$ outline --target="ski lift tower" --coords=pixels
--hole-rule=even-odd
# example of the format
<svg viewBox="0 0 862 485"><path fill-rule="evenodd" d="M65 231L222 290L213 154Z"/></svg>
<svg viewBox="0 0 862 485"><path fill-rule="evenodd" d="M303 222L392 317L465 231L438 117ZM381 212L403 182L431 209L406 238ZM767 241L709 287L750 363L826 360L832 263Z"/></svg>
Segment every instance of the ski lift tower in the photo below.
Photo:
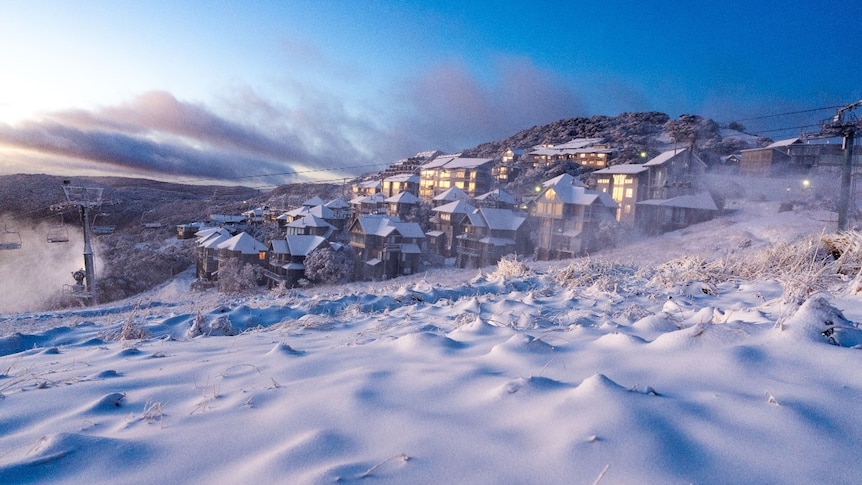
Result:
<svg viewBox="0 0 862 485"><path fill-rule="evenodd" d="M853 147L857 129L862 128L862 124L853 117L849 112L858 107L862 106L862 99L839 109L834 117L822 124L820 137L832 137L839 136L843 138L844 160L842 168L841 185L839 195L838 220L838 230L842 231L847 229L849 207L851 203L851 190L852 168Z"/></svg>
<svg viewBox="0 0 862 485"><path fill-rule="evenodd" d="M67 180L62 183L67 202L58 205L62 207L79 207L83 226L84 246L83 252L84 260L84 291L73 291L74 296L89 300L89 304L96 304L97 300L96 295L95 280L94 257L91 243L92 233L90 222L90 213L92 209L99 208L102 204L102 188L82 187L71 186Z"/></svg>

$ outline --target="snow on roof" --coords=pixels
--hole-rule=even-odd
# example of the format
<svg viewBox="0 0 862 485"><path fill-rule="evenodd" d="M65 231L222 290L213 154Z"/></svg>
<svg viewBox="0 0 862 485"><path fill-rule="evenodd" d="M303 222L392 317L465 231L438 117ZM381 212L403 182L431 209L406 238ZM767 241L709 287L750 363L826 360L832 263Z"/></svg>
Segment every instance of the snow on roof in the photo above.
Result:
<svg viewBox="0 0 862 485"><path fill-rule="evenodd" d="M508 209L486 208L477 209L484 219L490 230L499 230L516 231L525 221L527 217L518 214Z"/></svg>
<svg viewBox="0 0 862 485"><path fill-rule="evenodd" d="M594 204L597 200L603 205L609 208L618 208L617 204L608 194L591 190L583 186L571 186L563 184L557 184L553 189L560 201L565 204L582 205L588 206Z"/></svg>
<svg viewBox="0 0 862 485"><path fill-rule="evenodd" d="M385 237L392 233L396 228L390 224L390 217L383 215L375 214L373 215L364 215L358 218L357 221L361 228L364 234Z"/></svg>
<svg viewBox="0 0 862 485"><path fill-rule="evenodd" d="M595 174L624 174L633 175L645 172L650 169L642 164L638 164L626 163L624 164L614 165L592 172Z"/></svg>
<svg viewBox="0 0 862 485"><path fill-rule="evenodd" d="M283 214L285 216L294 218L303 216L307 214L309 210L309 206L302 206L288 211ZM281 216L278 217L281 218Z"/></svg>
<svg viewBox="0 0 862 485"><path fill-rule="evenodd" d="M472 201L469 195L461 189L455 186L454 186L441 193L434 197L433 200L438 201L442 201L444 200L449 201L462 200L468 202Z"/></svg>
<svg viewBox="0 0 862 485"><path fill-rule="evenodd" d="M350 207L349 203L344 200L340 198L336 198L325 204L325 206L331 209L342 209Z"/></svg>
<svg viewBox="0 0 862 485"><path fill-rule="evenodd" d="M440 156L422 166L421 169L432 169L437 168L456 169L463 168L467 169L472 168L477 168L488 163L492 163L494 159L488 158L471 158L448 155Z"/></svg>
<svg viewBox="0 0 862 485"><path fill-rule="evenodd" d="M389 198L385 199L385 201L391 203L414 204L418 204L420 201L415 195L410 192L401 192Z"/></svg>
<svg viewBox="0 0 862 485"><path fill-rule="evenodd" d="M401 245L401 253L408 254L420 254L422 253L421 249L418 244L412 243L405 243Z"/></svg>
<svg viewBox="0 0 862 485"><path fill-rule="evenodd" d="M443 235L446 233L443 231L437 230L433 230L426 233L426 236L431 237L438 237Z"/></svg>
<svg viewBox="0 0 862 485"><path fill-rule="evenodd" d="M198 241L200 242L216 233L221 233L230 238L230 233L226 229L219 227L210 227L198 230L195 235Z"/></svg>
<svg viewBox="0 0 862 485"><path fill-rule="evenodd" d="M466 202L462 200L457 200L439 206L432 209L432 211L453 214L468 214L475 211L475 207Z"/></svg>
<svg viewBox="0 0 862 485"><path fill-rule="evenodd" d="M493 200L513 204L515 203L515 197L511 193L499 188L484 194L475 197L475 200L482 201L489 200Z"/></svg>
<svg viewBox="0 0 862 485"><path fill-rule="evenodd" d="M359 187L364 189L375 188L380 188L381 184L380 180L371 180L367 181L363 181L358 184Z"/></svg>
<svg viewBox="0 0 862 485"><path fill-rule="evenodd" d="M326 242L326 239L320 236L308 235L287 235L286 241L290 249L290 254L294 256L306 256Z"/></svg>
<svg viewBox="0 0 862 485"><path fill-rule="evenodd" d="M213 249L218 247L218 245L230 238L230 234L226 231L224 232L228 234L218 233L214 233L207 237L199 240L198 245L203 248L208 249Z"/></svg>
<svg viewBox="0 0 862 485"><path fill-rule="evenodd" d="M305 269L305 265L301 263L293 262L286 264L282 266L283 269L290 270L300 270L304 271Z"/></svg>
<svg viewBox="0 0 862 485"><path fill-rule="evenodd" d="M324 205L318 205L313 207L308 210L309 215L315 216L324 219L330 219L334 218L334 214L332 210Z"/></svg>
<svg viewBox="0 0 862 485"><path fill-rule="evenodd" d="M801 143L801 140L798 138L791 138L793 139L780 140L773 143L767 146L766 148L777 148L786 147L795 144Z"/></svg>
<svg viewBox="0 0 862 485"><path fill-rule="evenodd" d="M563 173L563 174L548 180L542 183L542 187L549 187L558 185L579 186L585 186L582 182L571 175L567 173Z"/></svg>
<svg viewBox="0 0 862 485"><path fill-rule="evenodd" d="M390 224L392 224L396 229L401 236L407 238L424 239L425 235L421 227L418 223L412 222L397 222L391 221Z"/></svg>
<svg viewBox="0 0 862 485"><path fill-rule="evenodd" d="M333 226L324 220L312 214L309 214L288 224L287 227L295 228L318 227L324 227L335 228Z"/></svg>
<svg viewBox="0 0 862 485"><path fill-rule="evenodd" d="M271 251L275 254L290 254L289 247L285 239L275 239L270 241L270 245Z"/></svg>
<svg viewBox="0 0 862 485"><path fill-rule="evenodd" d="M446 164L445 168L449 169L468 168L477 168L489 163L493 162L493 158L465 158L459 157L452 160Z"/></svg>
<svg viewBox="0 0 862 485"><path fill-rule="evenodd" d="M306 207L312 207L320 205L322 205L326 202L317 196L315 196L305 201L302 205Z"/></svg>
<svg viewBox="0 0 862 485"><path fill-rule="evenodd" d="M421 178L417 175L413 174L406 173L408 174L399 174L388 177L383 180L389 182L410 182L419 183Z"/></svg>
<svg viewBox="0 0 862 485"><path fill-rule="evenodd" d="M244 232L240 232L239 234L217 245L218 249L225 249L234 252L239 252L242 254L256 254L262 251L266 251L267 247L250 235Z"/></svg>
<svg viewBox="0 0 862 485"><path fill-rule="evenodd" d="M690 157L691 161L705 166L704 162L695 154L691 150L689 147L684 149L675 149L664 152L645 163L644 166L650 167L662 165L679 155L685 154L686 157Z"/></svg>
<svg viewBox="0 0 862 485"><path fill-rule="evenodd" d="M419 168L422 170L439 168L444 166L451 161L457 157L457 155L440 155L435 158L424 164Z"/></svg>
<svg viewBox="0 0 862 485"><path fill-rule="evenodd" d="M673 207L717 211L718 209L711 195L707 192L702 192L697 194L680 196L668 199L652 199L639 202L636 204L643 205Z"/></svg>

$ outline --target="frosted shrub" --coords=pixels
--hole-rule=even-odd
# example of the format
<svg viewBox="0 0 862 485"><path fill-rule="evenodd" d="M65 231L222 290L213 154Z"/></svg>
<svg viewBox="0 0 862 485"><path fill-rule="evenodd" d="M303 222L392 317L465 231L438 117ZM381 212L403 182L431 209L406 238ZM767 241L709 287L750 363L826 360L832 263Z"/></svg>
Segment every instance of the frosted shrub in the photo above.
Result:
<svg viewBox="0 0 862 485"><path fill-rule="evenodd" d="M258 269L247 263L243 265L238 259L230 259L219 264L218 283L218 288L220 292L232 294L238 294L247 292L257 287L257 273Z"/></svg>
<svg viewBox="0 0 862 485"><path fill-rule="evenodd" d="M497 265L497 269L493 275L493 276L507 279L518 278L526 276L531 272L523 261L518 260L516 255L510 255L502 258Z"/></svg>
<svg viewBox="0 0 862 485"><path fill-rule="evenodd" d="M567 266L553 275L554 280L559 284L567 288L592 288L606 292L616 292L622 288L628 289L633 282L633 277L637 271L635 267L617 262L593 260L588 258L576 259Z"/></svg>

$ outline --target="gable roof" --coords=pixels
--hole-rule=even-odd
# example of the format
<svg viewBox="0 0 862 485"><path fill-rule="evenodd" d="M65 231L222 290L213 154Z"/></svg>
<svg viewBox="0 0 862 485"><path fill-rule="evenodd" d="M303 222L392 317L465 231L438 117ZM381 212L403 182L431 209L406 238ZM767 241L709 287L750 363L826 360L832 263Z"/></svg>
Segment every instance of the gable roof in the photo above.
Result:
<svg viewBox="0 0 862 485"><path fill-rule="evenodd" d="M492 230L517 231L526 220L526 217L518 214L508 209L484 208L480 208L470 215L470 223L479 227L487 227Z"/></svg>
<svg viewBox="0 0 862 485"><path fill-rule="evenodd" d="M404 191L406 192L401 192L389 198L385 199L385 201L391 203L414 204L418 204L419 200L414 194Z"/></svg>
<svg viewBox="0 0 862 485"><path fill-rule="evenodd" d="M316 196L315 196L310 199L306 200L302 205L308 207L312 207L320 205L322 205L325 203L320 197Z"/></svg>
<svg viewBox="0 0 862 485"><path fill-rule="evenodd" d="M493 158L475 158L461 157L458 155L442 155L429 162L421 166L422 170L442 168L453 169L465 168L463 169L477 168L489 163L493 162Z"/></svg>
<svg viewBox="0 0 862 485"><path fill-rule="evenodd" d="M224 249L235 252L239 252L243 254L256 254L267 249L267 247L250 235L244 232L240 232L239 234L217 245L218 249Z"/></svg>
<svg viewBox="0 0 862 485"><path fill-rule="evenodd" d="M652 199L639 202L636 204L643 205L673 207L706 210L717 211L718 209L711 195L707 192L700 192L700 193L689 195L685 195L668 199Z"/></svg>
<svg viewBox="0 0 862 485"><path fill-rule="evenodd" d="M383 215L366 215L358 218L356 223L359 224L364 234L386 237L395 232L406 238L419 238L424 239L425 236L420 225L414 222L402 222L399 218Z"/></svg>
<svg viewBox="0 0 862 485"><path fill-rule="evenodd" d="M650 169L642 164L624 163L626 164L621 164L607 167L593 172L595 174L619 174L636 175L647 171Z"/></svg>
<svg viewBox="0 0 862 485"><path fill-rule="evenodd" d="M567 173L563 173L563 174L548 180L542 183L542 187L549 187L554 186L559 184L563 185L574 186L584 186L584 184L574 177Z"/></svg>
<svg viewBox="0 0 862 485"><path fill-rule="evenodd" d="M511 204L515 204L515 199L514 195L502 189L499 188L484 194L475 197L475 200L480 201L498 201Z"/></svg>
<svg viewBox="0 0 862 485"><path fill-rule="evenodd" d="M320 236L310 235L288 235L285 240L289 248L290 254L293 256L306 256L326 242L326 239Z"/></svg>
<svg viewBox="0 0 862 485"><path fill-rule="evenodd" d="M399 174L388 177L383 180L386 182L408 182L419 183L421 178L418 175L407 173L403 174Z"/></svg>
<svg viewBox="0 0 862 485"><path fill-rule="evenodd" d="M466 202L462 200L456 200L439 206L432 209L432 211L439 212L454 214L467 214L471 213L475 211L475 207Z"/></svg>
<svg viewBox="0 0 862 485"><path fill-rule="evenodd" d="M349 203L344 200L340 198L336 198L325 204L325 206L331 209L342 209L350 207Z"/></svg>
<svg viewBox="0 0 862 485"><path fill-rule="evenodd" d="M448 189L434 197L433 200L438 201L449 201L462 200L468 202L472 200L468 194L461 189L455 186L453 186Z"/></svg>
<svg viewBox="0 0 862 485"><path fill-rule="evenodd" d="M644 166L649 167L664 165L666 163L681 155L688 157L694 163L698 163L705 167L705 163L689 148L677 149L664 152L645 163Z"/></svg>

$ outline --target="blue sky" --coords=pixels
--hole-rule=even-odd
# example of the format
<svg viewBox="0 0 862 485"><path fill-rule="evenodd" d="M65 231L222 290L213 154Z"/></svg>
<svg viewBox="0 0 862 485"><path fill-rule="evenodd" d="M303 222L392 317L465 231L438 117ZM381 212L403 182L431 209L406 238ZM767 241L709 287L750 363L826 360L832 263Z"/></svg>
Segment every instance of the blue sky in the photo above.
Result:
<svg viewBox="0 0 862 485"><path fill-rule="evenodd" d="M862 1L825 6L818 1L776 2L571 1L565 2L353 1L136 1L2 1L0 30L0 173L31 172L141 175L177 180L232 179L247 174L302 172L305 177L329 179L375 170L422 150L456 151L562 118L637 111L662 111L673 117L688 113L730 121L849 103L861 99ZM742 122L752 131L794 127L827 117L829 110L794 119L778 117ZM262 183L299 181L300 176L260 178ZM795 134L791 131L765 133L774 139Z"/></svg>

